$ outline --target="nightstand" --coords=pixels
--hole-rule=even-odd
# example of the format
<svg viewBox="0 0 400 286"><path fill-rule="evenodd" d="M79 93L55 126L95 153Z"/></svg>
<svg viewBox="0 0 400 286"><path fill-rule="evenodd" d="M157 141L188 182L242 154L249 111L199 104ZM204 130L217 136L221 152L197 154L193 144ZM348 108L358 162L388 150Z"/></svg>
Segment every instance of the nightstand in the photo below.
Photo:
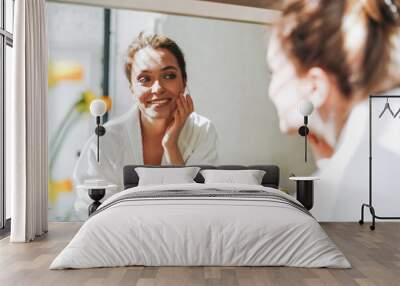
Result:
<svg viewBox="0 0 400 286"><path fill-rule="evenodd" d="M289 177L289 180L296 181L296 199L303 204L303 205L307 210L311 210L313 206L314 200L314 181L320 179L317 177Z"/></svg>
<svg viewBox="0 0 400 286"><path fill-rule="evenodd" d="M101 204L100 200L104 197L106 193L106 189L115 188L118 186L113 184L108 184L106 181L102 180L86 180L83 185L78 185L77 188L82 188L87 189L89 197L94 201L88 208L88 212L89 216L94 212L97 210L97 209Z"/></svg>

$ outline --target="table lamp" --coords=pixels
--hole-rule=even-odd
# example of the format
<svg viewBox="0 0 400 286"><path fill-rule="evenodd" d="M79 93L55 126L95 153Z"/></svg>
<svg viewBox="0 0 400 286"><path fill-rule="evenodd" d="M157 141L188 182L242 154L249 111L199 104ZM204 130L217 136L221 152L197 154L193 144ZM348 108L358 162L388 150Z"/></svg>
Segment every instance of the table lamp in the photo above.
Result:
<svg viewBox="0 0 400 286"><path fill-rule="evenodd" d="M95 133L97 136L97 162L99 162L99 137L104 135L106 131L104 127L100 123L100 117L104 115L105 114L107 109L104 101L99 99L98 99L91 101L90 107L90 111L92 115L96 118L96 126Z"/></svg>
<svg viewBox="0 0 400 286"><path fill-rule="evenodd" d="M305 162L307 162L307 136L309 132L309 130L307 126L308 122L308 116L312 113L314 108L312 102L308 100L304 100L302 101L301 101L298 107L298 111L303 115L304 119L304 125L299 128L298 131L299 135L305 137Z"/></svg>

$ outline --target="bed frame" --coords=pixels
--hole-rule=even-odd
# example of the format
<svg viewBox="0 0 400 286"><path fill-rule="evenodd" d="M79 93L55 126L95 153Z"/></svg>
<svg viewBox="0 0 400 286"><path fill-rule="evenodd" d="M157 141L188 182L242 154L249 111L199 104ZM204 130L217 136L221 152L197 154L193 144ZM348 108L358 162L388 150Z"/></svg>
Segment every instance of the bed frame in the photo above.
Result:
<svg viewBox="0 0 400 286"><path fill-rule="evenodd" d="M242 170L251 169L262 170L267 171L262 180L262 186L270 187L278 189L279 185L279 167L274 165L252 165L248 166L236 165L223 165L219 166L203 165L191 165L193 166L200 167L202 170L207 169L233 170ZM184 166L160 166L138 165L128 165L124 167L123 172L124 189L135 187L138 185L139 179L138 175L135 170L136 167L145 167L162 168L171 167L175 168L186 167ZM204 179L202 175L198 173L194 180L198 183L204 183Z"/></svg>

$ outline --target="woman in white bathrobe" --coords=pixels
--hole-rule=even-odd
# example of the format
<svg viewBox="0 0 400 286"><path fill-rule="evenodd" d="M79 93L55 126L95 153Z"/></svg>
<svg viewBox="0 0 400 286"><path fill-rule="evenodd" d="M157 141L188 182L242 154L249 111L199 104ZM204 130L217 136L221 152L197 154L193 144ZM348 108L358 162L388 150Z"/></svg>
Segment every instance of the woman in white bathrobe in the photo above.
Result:
<svg viewBox="0 0 400 286"><path fill-rule="evenodd" d="M369 115L368 94L400 94L400 0L330 1L318 1L294 0L289 2L274 30L268 50L268 63L272 72L269 94L278 111L281 132L297 134L297 130L304 120L298 111L300 100L308 99L314 104L314 110L309 120L309 141L319 169L316 174L321 180L315 182L315 203L311 213L320 221L359 221L361 204L368 201L368 147L369 139L368 121ZM377 118L383 109L386 99L374 100L373 122L381 124L374 129L374 202L380 216L398 216L398 204L400 197L398 175L400 171L400 147L398 139L400 132L399 118ZM398 102L393 102L394 113L398 110Z"/></svg>
<svg viewBox="0 0 400 286"><path fill-rule="evenodd" d="M206 118L194 112L193 102L190 95L185 92L187 79L185 62L183 54L175 42L166 37L157 35L146 35L141 33L130 45L125 66L125 73L129 82L131 91L137 102L126 114L105 124L106 133L100 139L100 162L98 163L96 157L97 152L96 137L92 136L83 149L74 171L74 182L76 187L89 179L101 179L117 186L106 190L106 198L118 191L123 190L123 166L135 164L154 165L170 165L217 164L217 134L214 125ZM79 218L83 219L87 217L88 205L93 201L88 197L87 190L78 188L75 208Z"/></svg>

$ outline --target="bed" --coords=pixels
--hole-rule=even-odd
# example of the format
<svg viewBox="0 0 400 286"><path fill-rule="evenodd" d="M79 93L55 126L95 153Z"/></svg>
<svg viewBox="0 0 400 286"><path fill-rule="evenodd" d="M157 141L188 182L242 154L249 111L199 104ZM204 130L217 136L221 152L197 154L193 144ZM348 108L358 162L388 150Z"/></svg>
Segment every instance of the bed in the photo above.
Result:
<svg viewBox="0 0 400 286"><path fill-rule="evenodd" d="M153 266L276 266L350 268L350 263L308 211L292 197L278 190L279 182L279 167L270 165L244 166L198 166L203 170L211 169L234 170L265 170L260 185L252 185L232 183L205 183L202 175L198 172L193 183L148 185L142 186L138 185L139 177L136 171L138 166L125 166L124 171L124 182L125 190L116 194L104 201L97 211L85 222L75 236L50 265L50 269L109 267L136 265Z"/></svg>

